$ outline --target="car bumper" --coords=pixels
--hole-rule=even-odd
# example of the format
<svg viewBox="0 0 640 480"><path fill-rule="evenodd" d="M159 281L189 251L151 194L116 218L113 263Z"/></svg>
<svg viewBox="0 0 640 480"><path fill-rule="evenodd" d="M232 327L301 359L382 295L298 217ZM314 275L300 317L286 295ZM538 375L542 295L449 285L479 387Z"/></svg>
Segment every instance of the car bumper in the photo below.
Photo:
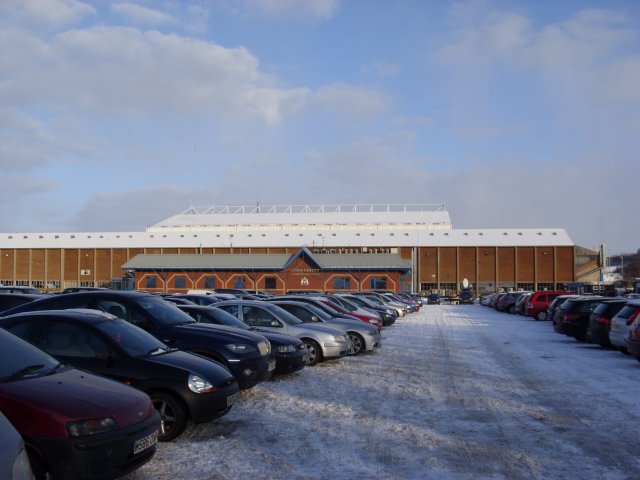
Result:
<svg viewBox="0 0 640 480"><path fill-rule="evenodd" d="M609 337L609 333L610 329L609 325L595 324L590 324L587 335L588 340L592 343L604 346L610 345Z"/></svg>
<svg viewBox="0 0 640 480"><path fill-rule="evenodd" d="M364 334L362 335L364 339L365 343L365 351L372 351L377 349L381 347L381 342L382 338L379 333L377 334Z"/></svg>
<svg viewBox="0 0 640 480"><path fill-rule="evenodd" d="M276 353L276 367L275 374L289 374L300 370L304 368L306 364L305 362L307 354L306 349L303 344L302 347L293 352L281 353Z"/></svg>
<svg viewBox="0 0 640 480"><path fill-rule="evenodd" d="M196 423L201 423L208 422L226 415L238 398L239 386L236 381L232 384L219 388L216 392L200 394L192 393L189 397L186 402L188 406L191 418Z"/></svg>
<svg viewBox="0 0 640 480"><path fill-rule="evenodd" d="M98 434L74 438L32 438L26 439L35 446L44 455L45 461L51 467L54 478L75 479L88 479L105 480L117 478L135 470L149 461L155 455L157 438L160 426L160 415L155 411L152 417L132 426ZM148 438L155 438L155 441L142 451L134 454L134 446L137 441Z"/></svg>
<svg viewBox="0 0 640 480"><path fill-rule="evenodd" d="M609 334L609 339L610 343L618 348L626 349L626 339L628 332L628 327L625 325L612 322L611 327Z"/></svg>
<svg viewBox="0 0 640 480"><path fill-rule="evenodd" d="M572 337L579 339L584 338L586 331L586 325L571 323L561 321L554 324L554 330L559 333Z"/></svg>
<svg viewBox="0 0 640 480"><path fill-rule="evenodd" d="M248 359L232 359L228 360L228 367L236 379L241 389L249 389L261 382L267 380L272 376L275 369L276 363L274 358L266 357L261 357L258 359L254 358Z"/></svg>
<svg viewBox="0 0 640 480"><path fill-rule="evenodd" d="M347 355L351 346L349 341L341 342L333 341L335 342L325 342L323 345L323 358L336 358L341 357Z"/></svg>

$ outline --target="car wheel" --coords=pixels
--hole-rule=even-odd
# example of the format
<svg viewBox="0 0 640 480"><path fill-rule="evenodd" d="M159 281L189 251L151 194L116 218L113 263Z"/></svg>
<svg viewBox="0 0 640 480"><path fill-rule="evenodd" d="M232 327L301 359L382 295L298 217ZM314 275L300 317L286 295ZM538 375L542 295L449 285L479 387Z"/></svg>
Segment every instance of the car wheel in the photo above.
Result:
<svg viewBox="0 0 640 480"><path fill-rule="evenodd" d="M515 306L510 306L508 311L509 311L510 314L515 314L516 312Z"/></svg>
<svg viewBox="0 0 640 480"><path fill-rule="evenodd" d="M363 351L365 347L365 343L363 338L358 334L354 332L348 332L348 335L351 341L351 347L348 353L350 355L357 355Z"/></svg>
<svg viewBox="0 0 640 480"><path fill-rule="evenodd" d="M538 312L537 316L536 314L536 319L542 321L546 320L547 319L547 315L546 312L540 311L542 312Z"/></svg>
<svg viewBox="0 0 640 480"><path fill-rule="evenodd" d="M173 396L168 394L158 392L150 395L154 408L159 412L161 419L161 426L158 441L169 441L179 436L184 430L187 424L187 412L180 400Z"/></svg>
<svg viewBox="0 0 640 480"><path fill-rule="evenodd" d="M26 450L28 455L28 456L34 476L35 480L52 480L53 476L50 470L38 452L28 446Z"/></svg>
<svg viewBox="0 0 640 480"><path fill-rule="evenodd" d="M316 365L322 358L322 353L319 344L313 340L309 339L304 339L303 341L306 347L307 351L307 358L306 365L311 366Z"/></svg>

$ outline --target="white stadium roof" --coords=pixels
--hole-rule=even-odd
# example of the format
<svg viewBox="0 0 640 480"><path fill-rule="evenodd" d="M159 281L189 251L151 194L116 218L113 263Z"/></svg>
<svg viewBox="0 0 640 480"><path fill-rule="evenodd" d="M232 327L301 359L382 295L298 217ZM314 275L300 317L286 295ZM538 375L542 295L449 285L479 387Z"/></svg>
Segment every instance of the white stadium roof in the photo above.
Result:
<svg viewBox="0 0 640 480"><path fill-rule="evenodd" d="M453 229L449 215L442 205L335 205L325 206L207 207L203 209L193 207L140 232L0 233L0 248L219 248L298 247L305 246L316 249L341 247L488 246L573 246L573 242L564 229Z"/></svg>

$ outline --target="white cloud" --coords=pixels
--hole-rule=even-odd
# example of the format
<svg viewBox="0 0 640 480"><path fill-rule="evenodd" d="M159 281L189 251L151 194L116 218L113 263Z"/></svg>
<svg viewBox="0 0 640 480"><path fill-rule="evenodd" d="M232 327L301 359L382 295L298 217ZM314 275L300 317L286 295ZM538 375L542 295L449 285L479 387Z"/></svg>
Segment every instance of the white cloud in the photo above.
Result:
<svg viewBox="0 0 640 480"><path fill-rule="evenodd" d="M12 23L17 22L26 25L30 25L40 28L53 28L73 24L88 16L92 16L96 14L96 10L89 4L78 0L3 0L0 3L0 18L4 18L0 23Z"/></svg>
<svg viewBox="0 0 640 480"><path fill-rule="evenodd" d="M333 16L338 9L340 4L340 0L239 0L245 11L249 13L262 13L270 16L282 18L303 18L307 17L325 19Z"/></svg>
<svg viewBox="0 0 640 480"><path fill-rule="evenodd" d="M391 98L374 89L360 88L354 86L341 83L334 83L318 89L315 93L312 101L314 105L326 111L339 116L354 117L368 117L386 112L389 108L392 102Z"/></svg>
<svg viewBox="0 0 640 480"><path fill-rule="evenodd" d="M110 6L114 12L137 24L148 25L161 25L171 23L174 21L173 17L170 15L160 11L132 3L116 3Z"/></svg>
<svg viewBox="0 0 640 480"><path fill-rule="evenodd" d="M28 38L17 32L5 32L3 39L8 47L22 45L22 61L8 62L3 74L7 80L0 91L7 102L24 105L43 102L63 109L74 106L97 113L102 112L136 114L144 112L205 112L217 116L258 117L268 122L278 121L283 113L296 108L308 94L306 89L279 89L274 79L262 73L257 59L244 48L226 48L208 42L150 31L144 32L130 28L99 27L91 29L66 31L49 40Z"/></svg>

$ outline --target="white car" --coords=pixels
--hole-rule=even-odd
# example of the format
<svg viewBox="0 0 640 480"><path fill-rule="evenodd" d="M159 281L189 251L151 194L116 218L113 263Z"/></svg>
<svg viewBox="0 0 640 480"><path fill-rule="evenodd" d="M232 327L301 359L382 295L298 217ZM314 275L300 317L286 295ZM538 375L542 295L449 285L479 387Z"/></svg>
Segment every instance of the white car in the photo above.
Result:
<svg viewBox="0 0 640 480"><path fill-rule="evenodd" d="M620 350L626 353L627 349L625 340L628 334L630 325L634 319L632 316L635 312L638 306L640 306L640 300L629 300L626 306L621 309L611 320L609 338L610 343Z"/></svg>

